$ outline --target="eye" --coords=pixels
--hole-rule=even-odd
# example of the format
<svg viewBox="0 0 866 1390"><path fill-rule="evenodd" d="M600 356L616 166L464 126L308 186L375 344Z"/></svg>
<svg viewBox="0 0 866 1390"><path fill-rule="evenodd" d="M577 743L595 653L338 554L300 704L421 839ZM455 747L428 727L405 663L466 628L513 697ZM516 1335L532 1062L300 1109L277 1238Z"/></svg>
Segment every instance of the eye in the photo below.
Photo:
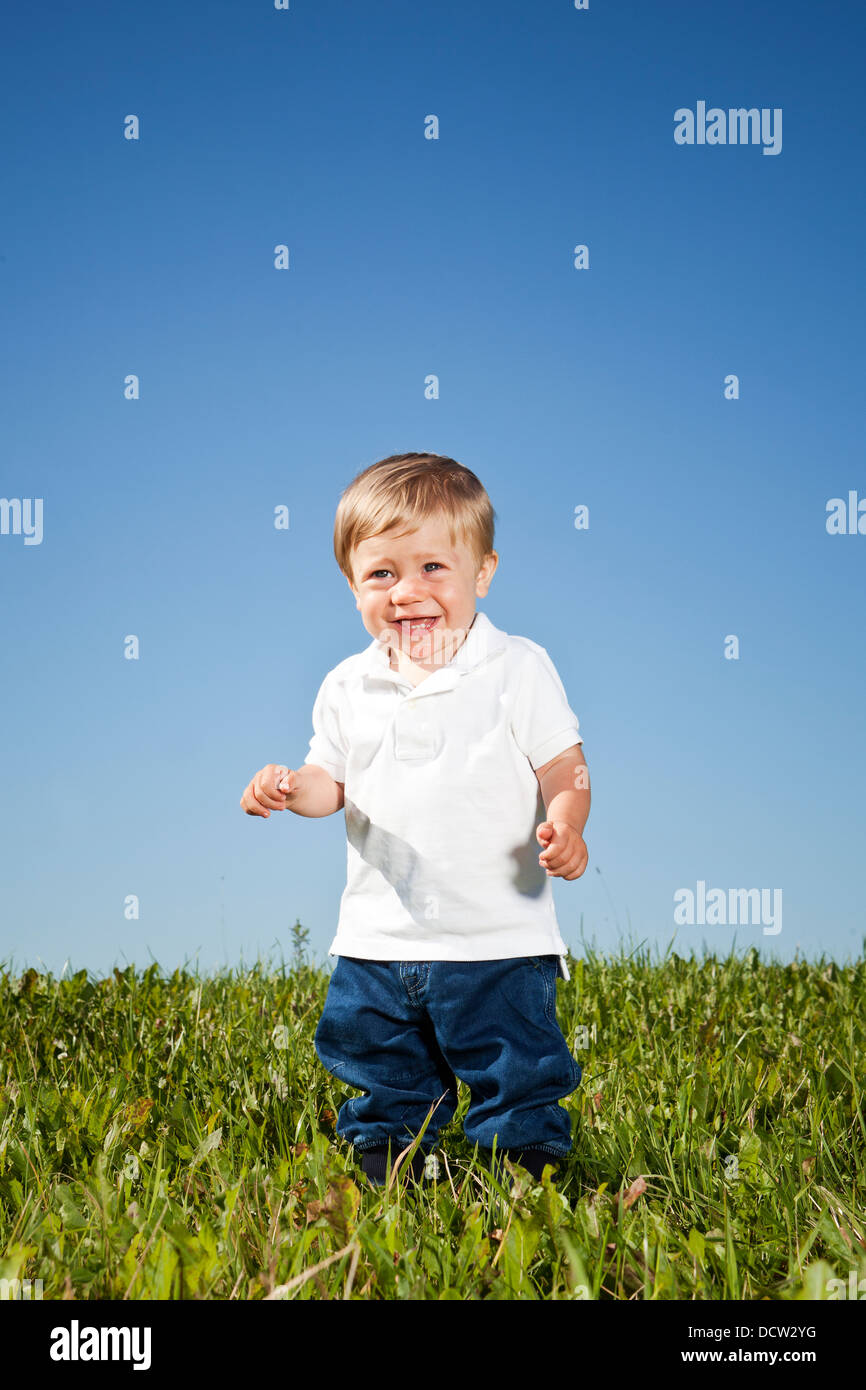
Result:
<svg viewBox="0 0 866 1390"><path fill-rule="evenodd" d="M384 568L371 572L369 578L376 579L380 576L384 576L392 573L387 569ZM430 566L437 568L444 568L440 562L426 562L424 566L425 570Z"/></svg>

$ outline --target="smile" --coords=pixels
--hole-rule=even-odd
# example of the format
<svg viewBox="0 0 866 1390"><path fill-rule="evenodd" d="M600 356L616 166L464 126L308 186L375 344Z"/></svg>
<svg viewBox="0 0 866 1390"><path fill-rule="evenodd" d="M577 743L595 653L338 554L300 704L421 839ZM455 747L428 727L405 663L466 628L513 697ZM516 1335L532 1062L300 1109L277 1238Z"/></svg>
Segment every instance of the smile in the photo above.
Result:
<svg viewBox="0 0 866 1390"><path fill-rule="evenodd" d="M395 620L393 625L401 629L409 628L411 633L430 631L438 620L439 615L431 617L427 617L415 619Z"/></svg>

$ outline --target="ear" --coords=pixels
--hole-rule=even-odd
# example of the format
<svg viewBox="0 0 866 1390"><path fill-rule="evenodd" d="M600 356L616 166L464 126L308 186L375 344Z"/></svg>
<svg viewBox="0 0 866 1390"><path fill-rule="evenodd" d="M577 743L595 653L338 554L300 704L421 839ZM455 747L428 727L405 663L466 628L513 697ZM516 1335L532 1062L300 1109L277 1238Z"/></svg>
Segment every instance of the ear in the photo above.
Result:
<svg viewBox="0 0 866 1390"><path fill-rule="evenodd" d="M492 551L485 557L476 582L476 596L483 597L487 594L491 581L498 565L498 552Z"/></svg>

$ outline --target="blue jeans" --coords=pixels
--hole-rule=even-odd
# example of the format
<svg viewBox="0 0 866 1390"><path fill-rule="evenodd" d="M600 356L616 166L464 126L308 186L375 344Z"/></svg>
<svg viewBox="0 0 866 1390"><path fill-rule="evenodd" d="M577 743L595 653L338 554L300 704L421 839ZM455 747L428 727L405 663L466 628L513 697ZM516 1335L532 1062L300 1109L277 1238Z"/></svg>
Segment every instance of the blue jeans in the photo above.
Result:
<svg viewBox="0 0 866 1390"><path fill-rule="evenodd" d="M572 1147L569 1114L556 1102L575 1091L583 1071L572 1055L556 1019L557 955L545 955L478 961L379 961L340 956L329 983L325 1006L315 1034L315 1050L324 1067L340 1081L365 1092L340 1106L336 1132L360 1151L397 1140L401 1149L416 1137L432 1105L438 1102L419 1147L426 1153L434 1147L437 1133L454 1115L457 1105L457 1078L467 1084L472 1098L463 1125L467 1140L485 1149L512 1149L535 1148L561 1159Z"/></svg>

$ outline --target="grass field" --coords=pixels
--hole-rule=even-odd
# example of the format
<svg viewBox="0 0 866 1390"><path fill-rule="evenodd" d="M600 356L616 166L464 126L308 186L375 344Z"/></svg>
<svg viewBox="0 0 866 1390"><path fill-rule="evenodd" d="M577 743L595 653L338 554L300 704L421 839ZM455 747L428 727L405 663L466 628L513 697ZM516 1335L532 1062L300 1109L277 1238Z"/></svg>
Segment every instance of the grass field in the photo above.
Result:
<svg viewBox="0 0 866 1390"><path fill-rule="evenodd" d="M474 1158L460 1127L469 1099L463 1086L457 1116L439 1138L441 1180L425 1189L399 1178L388 1191L369 1187L334 1128L335 1114L348 1094L318 1063L312 1040L327 988L327 972L307 964L299 948L291 966L263 966L211 976L130 967L106 979L0 974L0 1279L41 1280L44 1299L592 1299L613 1300L812 1299L838 1296L829 1280L866 1279L866 1116L863 1092L865 963L762 965L756 955L651 961L647 953L568 960L572 979L558 984L558 1019L583 1068L583 1082L565 1104L572 1117L574 1148L560 1172L538 1184L520 1167L500 1186Z"/></svg>

